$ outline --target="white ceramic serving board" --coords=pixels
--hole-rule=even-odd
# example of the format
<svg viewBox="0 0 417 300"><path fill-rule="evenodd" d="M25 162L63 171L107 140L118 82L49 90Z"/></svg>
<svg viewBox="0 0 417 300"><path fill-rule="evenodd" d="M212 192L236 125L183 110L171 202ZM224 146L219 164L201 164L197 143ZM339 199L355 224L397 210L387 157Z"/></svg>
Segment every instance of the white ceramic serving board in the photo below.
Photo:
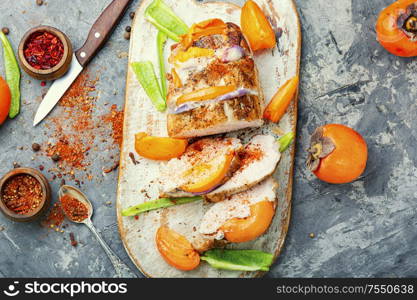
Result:
<svg viewBox="0 0 417 300"><path fill-rule="evenodd" d="M216 270L204 262L195 270L188 272L180 271L168 265L159 254L155 242L155 233L161 224L166 224L173 229L188 236L192 236L194 228L198 228L202 217L211 205L198 202L150 212L141 215L136 219L132 217L121 217L121 211L127 207L158 198L159 163L141 158L134 151L134 135L138 132L146 132L151 135L160 136L167 136L166 121L166 113L160 113L155 109L136 79L129 64L127 74L123 145L121 151L119 181L117 197L117 209L119 229L125 247L130 257L143 274L150 277L257 277L261 273ZM255 60L260 76L260 82L264 92L266 101L270 100L277 90L285 81L298 74L301 48L301 35L298 15L293 0L255 0L267 15L276 31L283 31L276 49L256 54ZM267 233L254 241L241 244L230 244L228 248L245 249L256 249L272 253L277 257L282 249L288 229L291 209L292 180L295 145L292 145L283 155L274 176L280 185L277 191L278 203L274 219ZM193 0L164 0L190 27L193 23L212 18L220 18L227 22L233 22L240 25L241 8L231 3L219 2L198 3ZM158 74L156 39L157 29L144 19L144 11L153 0L144 0L136 12L132 27L130 46L129 63L137 61L149 60L153 62ZM268 124L258 129L251 129L229 134L231 136L239 136L245 142L255 134L267 133L280 137L273 128L279 127L282 132L295 131L297 118L297 96L278 125ZM135 165L129 156L130 152L134 153L139 163ZM169 43L165 49L166 60L169 54Z"/></svg>

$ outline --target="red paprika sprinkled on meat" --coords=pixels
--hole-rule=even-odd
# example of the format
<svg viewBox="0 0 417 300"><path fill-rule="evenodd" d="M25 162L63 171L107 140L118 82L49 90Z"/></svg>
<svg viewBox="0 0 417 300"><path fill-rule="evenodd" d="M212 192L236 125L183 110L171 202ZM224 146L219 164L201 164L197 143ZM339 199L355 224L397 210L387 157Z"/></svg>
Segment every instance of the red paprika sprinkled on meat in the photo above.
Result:
<svg viewBox="0 0 417 300"><path fill-rule="evenodd" d="M88 217L88 209L86 205L77 199L68 195L64 195L64 196L60 198L62 208L66 215L69 219L76 222L80 222L84 220Z"/></svg>
<svg viewBox="0 0 417 300"><path fill-rule="evenodd" d="M32 211L38 208L42 201L43 197L43 193L41 185L37 179L30 175L25 174L23 175L17 175L10 178L5 184L3 188L2 195L2 200L6 206L8 208L17 214L24 215L28 214Z"/></svg>
<svg viewBox="0 0 417 300"><path fill-rule="evenodd" d="M43 32L36 32L31 35L26 43L24 47L24 55L28 63L34 68L40 70L45 70L50 69L57 65L61 60L63 56L64 52L64 46L62 42L58 37L51 33L45 31Z"/></svg>

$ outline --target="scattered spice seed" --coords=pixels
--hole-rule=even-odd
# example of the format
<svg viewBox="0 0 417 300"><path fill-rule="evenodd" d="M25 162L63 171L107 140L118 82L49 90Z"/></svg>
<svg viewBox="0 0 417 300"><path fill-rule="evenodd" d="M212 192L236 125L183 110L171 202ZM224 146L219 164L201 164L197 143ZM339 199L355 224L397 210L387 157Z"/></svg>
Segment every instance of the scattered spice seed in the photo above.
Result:
<svg viewBox="0 0 417 300"><path fill-rule="evenodd" d="M43 0L36 0L36 3L38 6L42 6L43 4Z"/></svg>
<svg viewBox="0 0 417 300"><path fill-rule="evenodd" d="M106 123L110 123L112 126L112 136L114 143L120 146L121 146L122 141L123 137L123 125L124 113L122 110L120 111L117 110L117 105L113 104L111 107L111 109L110 113L106 115L102 118Z"/></svg>
<svg viewBox="0 0 417 300"><path fill-rule="evenodd" d="M129 13L130 18L133 19L135 16L135 11L134 13L133 11Z"/></svg>
<svg viewBox="0 0 417 300"><path fill-rule="evenodd" d="M43 171L44 170L44 166L42 165L39 166L40 171Z"/></svg>
<svg viewBox="0 0 417 300"><path fill-rule="evenodd" d="M113 166L107 169L104 169L103 172L106 173L106 174L111 172L115 170L119 167L119 162L116 162Z"/></svg>
<svg viewBox="0 0 417 300"><path fill-rule="evenodd" d="M56 154L53 154L51 157L51 158L54 162L58 162L60 159L60 155Z"/></svg>
<svg viewBox="0 0 417 300"><path fill-rule="evenodd" d="M66 183L65 179L62 179L61 182L61 186L65 185ZM58 177L59 177L59 176L58 175Z"/></svg>
<svg viewBox="0 0 417 300"><path fill-rule="evenodd" d="M74 233L70 232L72 233L69 233L70 240L71 242L71 246L75 247L79 244L78 243L75 238Z"/></svg>
<svg viewBox="0 0 417 300"><path fill-rule="evenodd" d="M53 228L61 226L65 218L65 215L59 202L56 202L52 207L48 213L47 216L41 223L44 227Z"/></svg>
<svg viewBox="0 0 417 300"><path fill-rule="evenodd" d="M4 204L11 210L16 213L21 215L25 215L38 208L42 201L43 197L43 193L42 188L40 183L37 179L30 175L25 174L23 175L17 175L13 177L6 181L5 185L2 192Z"/></svg>
<svg viewBox="0 0 417 300"><path fill-rule="evenodd" d="M137 162L135 158L134 153L130 152L129 155L129 156L131 159L133 164L136 165L137 165Z"/></svg>
<svg viewBox="0 0 417 300"><path fill-rule="evenodd" d="M125 31L130 33L131 31L131 26L126 26Z"/></svg>
<svg viewBox="0 0 417 300"><path fill-rule="evenodd" d="M41 148L40 144L36 143L33 143L32 145L32 149L34 152L38 152Z"/></svg>
<svg viewBox="0 0 417 300"><path fill-rule="evenodd" d="M130 38L130 32L125 32L123 36L126 40L129 40Z"/></svg>
<svg viewBox="0 0 417 300"><path fill-rule="evenodd" d="M13 162L13 167L15 168L19 168L20 166L20 164L16 162Z"/></svg>
<svg viewBox="0 0 417 300"><path fill-rule="evenodd" d="M2 31L5 35L8 35L10 31L9 28L5 27L4 28L3 26Z"/></svg>

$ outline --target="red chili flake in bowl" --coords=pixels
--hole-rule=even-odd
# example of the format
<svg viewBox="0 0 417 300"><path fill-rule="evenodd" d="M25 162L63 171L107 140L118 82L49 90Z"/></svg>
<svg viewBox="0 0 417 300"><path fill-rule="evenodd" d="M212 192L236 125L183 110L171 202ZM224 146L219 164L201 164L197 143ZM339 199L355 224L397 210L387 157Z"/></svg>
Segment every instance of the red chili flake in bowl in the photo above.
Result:
<svg viewBox="0 0 417 300"><path fill-rule="evenodd" d="M86 205L77 199L68 195L64 195L64 196L60 198L62 208L68 218L73 221L77 222L81 222L87 218L88 216L88 209Z"/></svg>
<svg viewBox="0 0 417 300"><path fill-rule="evenodd" d="M28 63L34 68L40 70L45 70L50 69L57 65L61 60L63 56L64 52L64 46L61 40L55 35L51 33L44 31L36 32L31 35L30 36L24 47L24 55Z"/></svg>
<svg viewBox="0 0 417 300"><path fill-rule="evenodd" d="M23 175L17 175L9 179L5 184L3 188L2 195L2 200L6 206L8 208L17 214L25 215L38 208L42 201L43 197L43 193L41 185L37 179L30 175L25 174Z"/></svg>

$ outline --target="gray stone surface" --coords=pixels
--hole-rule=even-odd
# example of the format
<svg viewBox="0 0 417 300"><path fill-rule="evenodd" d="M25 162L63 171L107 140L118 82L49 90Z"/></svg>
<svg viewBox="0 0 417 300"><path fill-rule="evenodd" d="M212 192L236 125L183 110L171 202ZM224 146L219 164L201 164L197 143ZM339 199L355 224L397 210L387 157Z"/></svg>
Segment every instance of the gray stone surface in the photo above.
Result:
<svg viewBox="0 0 417 300"><path fill-rule="evenodd" d="M387 0L316 0L312 1L296 0L303 28L303 45L301 67L301 88L292 218L285 249L267 277L361 277L384 276L392 277L415 276L417 272L417 235L416 231L417 189L417 127L414 122L416 115L417 91L415 87L417 60L400 58L390 55L376 42L374 26L379 11L393 1ZM114 277L113 267L88 229L78 225L69 225L64 234L41 227L38 223L20 224L12 222L0 216L0 276L27 277ZM369 148L369 160L366 172L357 182L345 185L331 185L320 182L305 168L305 153L310 135L316 127L326 123L343 123L356 129L366 138ZM55 26L68 34L76 49L81 46L93 21L110 0L81 1L46 0L47 6L36 7L35 0L19 1L6 0L0 2L0 27L7 26L11 32L9 36L15 49L24 32L34 25L45 24ZM36 167L43 164L46 170L54 166L49 158L33 154L29 146L34 142L47 142L48 130L43 123L34 129L31 125L41 95L48 89L24 74L22 82L22 99L25 103L19 116L0 127L0 175L6 173L17 162L23 166ZM116 149L109 152L92 150L94 180L85 182L82 188L95 205L94 222L114 251L134 269L120 241L115 216L115 197L117 172L102 176L102 168L111 165L110 154L117 155ZM101 72L97 87L99 98L95 114L99 115L109 110L103 103L114 103L122 108L127 57L118 58L118 54L128 51L128 42L123 39L124 28L131 22L126 14L105 47L88 67L92 73ZM68 232L74 232L81 244L76 248L70 246ZM52 182L54 194L59 187L59 179ZM128 11L133 10L141 1L135 0ZM0 62L0 75L5 73ZM310 238L309 233L314 233L316 237ZM61 113L58 108L53 114Z"/></svg>

